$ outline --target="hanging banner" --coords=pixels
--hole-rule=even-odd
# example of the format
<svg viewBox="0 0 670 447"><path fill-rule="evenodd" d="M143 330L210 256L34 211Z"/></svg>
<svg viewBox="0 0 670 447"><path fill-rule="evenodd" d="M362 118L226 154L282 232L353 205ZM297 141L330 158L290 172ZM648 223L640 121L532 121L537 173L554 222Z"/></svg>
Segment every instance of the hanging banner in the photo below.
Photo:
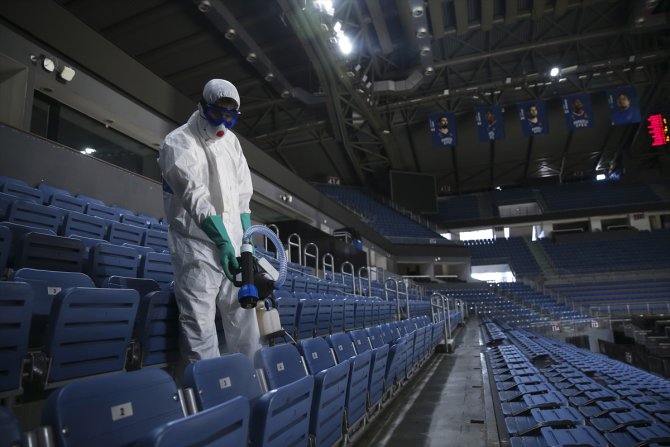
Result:
<svg viewBox="0 0 670 447"><path fill-rule="evenodd" d="M431 133L433 147L439 148L456 146L457 140L456 118L453 112L440 112L438 113L434 113L429 116L429 125Z"/></svg>
<svg viewBox="0 0 670 447"><path fill-rule="evenodd" d="M622 87L608 90L607 93L608 102L611 113L611 125L619 125L631 123L636 123L641 121L641 115L636 91L634 87Z"/></svg>
<svg viewBox="0 0 670 447"><path fill-rule="evenodd" d="M528 137L540 134L545 134L549 133L549 130L545 108L543 100L534 100L520 103L518 105L523 134Z"/></svg>
<svg viewBox="0 0 670 447"><path fill-rule="evenodd" d="M566 126L571 130L583 128L590 128L594 127L594 122L589 94L575 94L577 95L565 96L561 98L564 113L566 121Z"/></svg>
<svg viewBox="0 0 670 447"><path fill-rule="evenodd" d="M478 133L479 141L482 142L497 140L501 140L505 138L505 133L503 117L503 110L498 106L479 106L475 108L475 119Z"/></svg>

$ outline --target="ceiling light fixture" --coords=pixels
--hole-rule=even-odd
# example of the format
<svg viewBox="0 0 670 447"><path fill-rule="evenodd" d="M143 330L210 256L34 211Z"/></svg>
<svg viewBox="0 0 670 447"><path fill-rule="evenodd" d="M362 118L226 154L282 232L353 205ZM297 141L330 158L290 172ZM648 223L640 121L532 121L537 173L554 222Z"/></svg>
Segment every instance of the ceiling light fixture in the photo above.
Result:
<svg viewBox="0 0 670 447"><path fill-rule="evenodd" d="M559 75L560 71L561 70L557 67L552 67L550 71L550 76L555 77Z"/></svg>

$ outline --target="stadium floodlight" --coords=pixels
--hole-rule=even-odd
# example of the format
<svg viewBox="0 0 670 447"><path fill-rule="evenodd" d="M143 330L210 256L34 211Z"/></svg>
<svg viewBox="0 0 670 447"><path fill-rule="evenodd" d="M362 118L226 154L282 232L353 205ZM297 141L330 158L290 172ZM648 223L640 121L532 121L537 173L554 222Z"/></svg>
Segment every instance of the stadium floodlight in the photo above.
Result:
<svg viewBox="0 0 670 447"><path fill-rule="evenodd" d="M555 77L560 73L560 69L557 67L552 67L550 71L550 76Z"/></svg>
<svg viewBox="0 0 670 447"><path fill-rule="evenodd" d="M90 155L96 152L96 149L89 147L87 147L80 151L81 153L86 155Z"/></svg>
<svg viewBox="0 0 670 447"><path fill-rule="evenodd" d="M602 181L607 179L606 175L602 173L596 175L596 180L598 181Z"/></svg>
<svg viewBox="0 0 670 447"><path fill-rule="evenodd" d="M349 38L349 37L342 33L342 34L338 35L337 42L338 40L338 45L341 52L346 55L351 53L353 46Z"/></svg>

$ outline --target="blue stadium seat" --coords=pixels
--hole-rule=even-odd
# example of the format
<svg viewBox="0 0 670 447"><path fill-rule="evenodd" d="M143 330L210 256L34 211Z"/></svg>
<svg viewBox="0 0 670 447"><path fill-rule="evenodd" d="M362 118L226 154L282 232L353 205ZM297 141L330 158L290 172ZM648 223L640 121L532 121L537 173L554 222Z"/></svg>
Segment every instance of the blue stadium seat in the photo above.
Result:
<svg viewBox="0 0 670 447"><path fill-rule="evenodd" d="M140 308L137 319L138 339L140 345L139 367L168 365L177 362L179 355L179 330L178 309L174 294L167 291L157 291L149 293L141 298Z"/></svg>
<svg viewBox="0 0 670 447"><path fill-rule="evenodd" d="M299 347L307 366L308 372L315 378L315 391L311 413L310 432L314 437L316 445L333 446L339 441L343 433L344 413L346 401L346 394L349 377L349 365L347 361L337 364L328 344L323 338L315 338L300 341Z"/></svg>
<svg viewBox="0 0 670 447"><path fill-rule="evenodd" d="M539 431L542 427L549 426L556 428L566 428L577 425L584 425L584 417L575 409L571 407L564 407L553 409L532 409L529 416L521 416L505 418L505 425L510 436L524 436L531 435Z"/></svg>
<svg viewBox="0 0 670 447"><path fill-rule="evenodd" d="M347 431L353 430L363 418L366 414L369 378L372 360L372 350L357 355L352 341L348 334L343 333L331 334L327 339L332 348L338 363L348 362L350 366L349 381L347 387L347 395L346 399L347 415L346 424Z"/></svg>
<svg viewBox="0 0 670 447"><path fill-rule="evenodd" d="M104 239L106 232L106 224L105 220L98 217L88 215L73 211L71 211L65 216L62 233L62 236L71 236L76 235L89 238Z"/></svg>
<svg viewBox="0 0 670 447"><path fill-rule="evenodd" d="M72 194L68 191L64 189L52 186L42 181L36 188L41 191L43 195L44 200L44 204L49 205L51 201L54 194L58 194L70 196L72 197Z"/></svg>
<svg viewBox="0 0 670 447"><path fill-rule="evenodd" d="M280 317L280 322L282 327L291 338L295 339L296 335L295 332L297 312L299 300L295 298L292 292L285 290L279 290L274 293L276 300Z"/></svg>
<svg viewBox="0 0 670 447"><path fill-rule="evenodd" d="M129 214L122 214L120 220L123 223L136 226L143 228L149 228L149 223L146 219L142 217Z"/></svg>
<svg viewBox="0 0 670 447"><path fill-rule="evenodd" d="M154 222L155 218L151 217L149 217L150 223L150 229L152 229L160 231L167 233L169 228L167 224L160 223Z"/></svg>
<svg viewBox="0 0 670 447"><path fill-rule="evenodd" d="M326 298L331 300L331 304L332 308L331 312L331 333L344 332L344 314L345 304L344 300L340 298L335 295L327 294Z"/></svg>
<svg viewBox="0 0 670 447"><path fill-rule="evenodd" d="M30 286L24 282L0 281L0 323L0 399L15 394L21 394L21 380L24 359L27 353L30 331L30 325L33 309L33 292Z"/></svg>
<svg viewBox="0 0 670 447"><path fill-rule="evenodd" d="M249 423L250 405L247 399L240 396L221 404L184 418L175 420L156 428L133 445L137 447L190 447L213 446L247 446L249 437Z"/></svg>
<svg viewBox="0 0 670 447"><path fill-rule="evenodd" d="M187 365L184 371L184 387L193 389L198 407L203 410L212 408L240 396L244 397L251 401L255 401L262 393L258 377L250 360L242 354L235 353L216 358L201 360Z"/></svg>
<svg viewBox="0 0 670 447"><path fill-rule="evenodd" d="M383 344L373 349L365 329L351 331L349 335L354 343L357 354L361 354L369 351L372 352L372 359L370 367L368 389L368 407L372 407L380 403L384 394L387 365L389 349L389 345Z"/></svg>
<svg viewBox="0 0 670 447"><path fill-rule="evenodd" d="M24 437L18 420L8 407L0 406L0 446L5 447L19 447L23 445Z"/></svg>
<svg viewBox="0 0 670 447"><path fill-rule="evenodd" d="M318 337L319 336L329 335L331 332L331 322L333 307L332 299L323 294L315 293L310 294L312 300L317 302L317 311L314 334Z"/></svg>
<svg viewBox="0 0 670 447"><path fill-rule="evenodd" d="M318 309L318 300L312 300L306 292L294 292L294 296L299 300L296 318L296 340L313 337L315 328Z"/></svg>
<svg viewBox="0 0 670 447"><path fill-rule="evenodd" d="M106 206L104 202L102 200L88 196L88 195L81 194L77 194L77 196L76 197L82 200L87 204L92 204Z"/></svg>
<svg viewBox="0 0 670 447"><path fill-rule="evenodd" d="M113 222L108 228L107 239L111 244L122 245L123 243L127 243L140 246L144 237L145 230L139 227L118 222Z"/></svg>
<svg viewBox="0 0 670 447"><path fill-rule="evenodd" d="M167 232L157 230L153 229L148 229L145 234L144 238L141 244L142 245L153 248L155 250L160 252L164 250L169 250L167 236Z"/></svg>
<svg viewBox="0 0 670 447"><path fill-rule="evenodd" d="M103 282L102 287L108 288L125 289L131 289L136 290L141 298L152 292L159 291L160 287L158 283L153 280L141 278L116 276L111 276ZM140 311L138 311L138 318L140 314Z"/></svg>
<svg viewBox="0 0 670 447"><path fill-rule="evenodd" d="M12 234L10 229L5 226L0 225L0 278L4 276L4 272L8 262L9 256L12 246Z"/></svg>
<svg viewBox="0 0 670 447"><path fill-rule="evenodd" d="M57 234L65 212L56 208L46 206L28 201L18 200L11 206L7 220L11 222L23 225L47 229Z"/></svg>
<svg viewBox="0 0 670 447"><path fill-rule="evenodd" d="M355 328L355 319L356 303L356 299L350 297L343 299L344 305L344 330L346 331L351 330Z"/></svg>
<svg viewBox="0 0 670 447"><path fill-rule="evenodd" d="M171 262L171 257L169 254L149 252L142 257L138 276L155 280L160 286L162 290L170 290L170 285L174 278L173 270Z"/></svg>
<svg viewBox="0 0 670 447"><path fill-rule="evenodd" d="M56 193L51 197L50 197L48 205L60 208L65 210L83 213L85 209L85 202L77 198L70 195Z"/></svg>
<svg viewBox="0 0 670 447"><path fill-rule="evenodd" d="M22 240L16 256L15 263L16 268L30 268L59 271L78 272L82 271L82 266L85 249L81 241L71 238L31 232L25 235Z"/></svg>
<svg viewBox="0 0 670 447"><path fill-rule="evenodd" d="M91 247L90 251L87 272L98 286L101 286L107 277L113 276L138 277L139 254L132 248L118 246L111 244L99 244Z"/></svg>
<svg viewBox="0 0 670 447"><path fill-rule="evenodd" d="M16 197L0 192L0 220L6 220L10 210L13 203L20 199Z"/></svg>
<svg viewBox="0 0 670 447"><path fill-rule="evenodd" d="M142 246L126 243L122 243L121 246L134 249L139 255L140 257L140 262L142 262L141 260L149 253L155 252L154 248Z"/></svg>
<svg viewBox="0 0 670 447"><path fill-rule="evenodd" d="M108 219L114 221L119 221L120 216L118 212L115 208L107 206L103 204L98 204L89 202L86 206L85 213L86 214L99 217L104 219Z"/></svg>
<svg viewBox="0 0 670 447"><path fill-rule="evenodd" d="M184 416L176 385L173 380L164 370L150 368L118 375L94 378L72 382L56 390L48 397L42 415L42 424L50 427L59 447L90 446L112 447L132 444L154 429Z"/></svg>
<svg viewBox="0 0 670 447"><path fill-rule="evenodd" d="M0 188L0 192L18 197L24 200L39 204L43 204L43 195L40 190L30 187L26 183L21 181L12 180L6 182Z"/></svg>
<svg viewBox="0 0 670 447"><path fill-rule="evenodd" d="M76 287L64 290L55 296L47 329L45 351L51 361L45 383L47 387L58 386L58 383L76 378L121 371L124 369L127 351L129 347L139 302L139 295L137 291L128 289L101 289Z"/></svg>

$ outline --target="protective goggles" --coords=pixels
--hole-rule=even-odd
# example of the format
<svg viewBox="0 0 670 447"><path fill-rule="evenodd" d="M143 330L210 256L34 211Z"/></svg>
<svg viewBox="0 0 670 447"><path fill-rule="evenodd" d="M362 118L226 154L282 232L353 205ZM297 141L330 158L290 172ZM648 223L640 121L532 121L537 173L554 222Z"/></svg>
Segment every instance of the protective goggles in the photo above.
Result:
<svg viewBox="0 0 670 447"><path fill-rule="evenodd" d="M205 103L203 106L203 112L206 119L212 126L218 126L222 124L229 129L234 126L241 114L239 111Z"/></svg>

